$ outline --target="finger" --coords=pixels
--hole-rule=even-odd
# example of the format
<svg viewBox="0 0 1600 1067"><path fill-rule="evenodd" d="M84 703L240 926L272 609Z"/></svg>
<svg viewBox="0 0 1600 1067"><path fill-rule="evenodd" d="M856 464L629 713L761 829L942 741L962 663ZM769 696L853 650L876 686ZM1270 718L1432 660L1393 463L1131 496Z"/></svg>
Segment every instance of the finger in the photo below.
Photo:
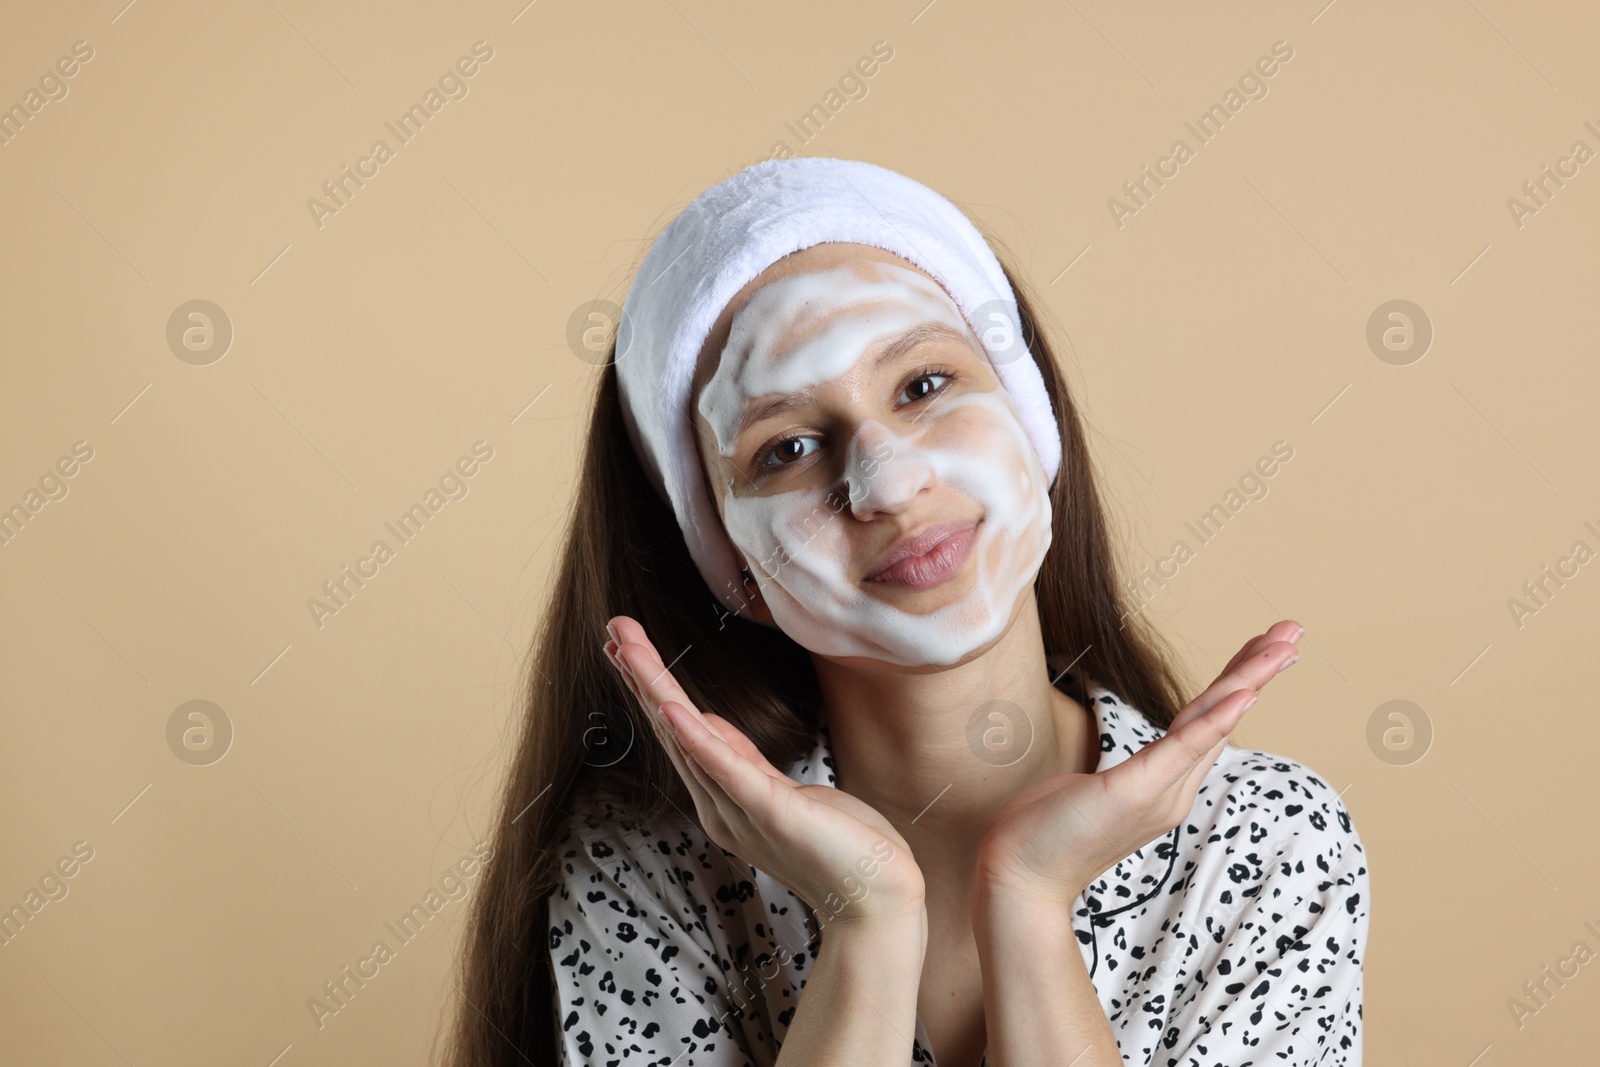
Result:
<svg viewBox="0 0 1600 1067"><path fill-rule="evenodd" d="M697 806L704 813L715 811L725 819L730 801L723 801L723 789L710 775L685 743L680 732L667 717L669 706L681 712L683 706L668 702L658 714L662 721L662 726L669 736L665 744L676 753L675 761L680 764L680 773L691 787Z"/></svg>
<svg viewBox="0 0 1600 1067"><path fill-rule="evenodd" d="M644 690L648 690L652 684L670 676L658 650L638 622L627 616L618 616L608 622L607 629L627 665L633 670L634 676ZM638 654L629 656L629 648L635 649ZM674 678L672 684L677 686Z"/></svg>
<svg viewBox="0 0 1600 1067"><path fill-rule="evenodd" d="M698 784L701 791L709 791L709 785L696 775L691 757L685 752L679 739L662 716L659 703L646 692L638 681L638 673L623 655L614 638L606 642L605 647L608 657L637 701L658 743L665 751L693 795Z"/></svg>
<svg viewBox="0 0 1600 1067"><path fill-rule="evenodd" d="M1224 671L1212 684L1180 711L1173 721L1172 728L1181 727L1213 710L1232 693L1242 688L1260 690L1281 671L1298 659L1298 649L1293 643L1275 638L1256 645L1252 654L1236 661L1232 669Z"/></svg>
<svg viewBox="0 0 1600 1067"><path fill-rule="evenodd" d="M1242 660L1259 649L1269 638L1270 630L1252 637L1240 648L1219 672L1219 677L1236 668Z"/></svg>
<svg viewBox="0 0 1600 1067"><path fill-rule="evenodd" d="M683 705L693 718L700 720L701 714L671 672L662 662L653 645L636 640L626 634L619 650L619 658L630 672L644 700L657 709L663 702L671 700Z"/></svg>
<svg viewBox="0 0 1600 1067"><path fill-rule="evenodd" d="M652 717L656 711L641 691L628 666L624 663L612 642L607 642L606 651L608 660L640 712L648 718ZM660 730L652 725L652 730L656 733L658 741L662 739Z"/></svg>
<svg viewBox="0 0 1600 1067"><path fill-rule="evenodd" d="M739 817L749 822L749 804L756 796L752 787L767 787L771 779L793 782L770 766L749 741L739 734L744 748L736 748L692 703L636 620L620 615L608 627L619 644L618 659L630 670L646 704L653 709L671 706L676 713L670 722L663 719L661 725L670 732L672 723L678 723L675 739L688 763L679 772L707 776L698 780L726 822ZM733 726L719 719L734 735L739 733Z"/></svg>
<svg viewBox="0 0 1600 1067"><path fill-rule="evenodd" d="M660 658L654 644L640 623L627 615L612 618L607 625L607 630L620 648L629 644L638 644L644 646L654 658Z"/></svg>
<svg viewBox="0 0 1600 1067"><path fill-rule="evenodd" d="M1299 623L1292 620L1281 620L1266 631L1245 644L1219 673L1218 678L1221 679L1242 669L1247 662L1276 642L1284 642L1293 646L1303 631Z"/></svg>
<svg viewBox="0 0 1600 1067"><path fill-rule="evenodd" d="M1192 807L1192 798L1197 794L1201 784L1214 767L1217 759L1227 745L1228 738L1224 737L1202 758L1177 787L1187 793L1191 798L1190 803Z"/></svg>
<svg viewBox="0 0 1600 1067"><path fill-rule="evenodd" d="M702 718L734 751L770 776L788 781L793 781L788 776L774 767L754 744L735 726L714 713L702 713Z"/></svg>
<svg viewBox="0 0 1600 1067"><path fill-rule="evenodd" d="M1153 798L1166 795L1172 788L1188 780L1192 771L1201 768L1208 770L1221 750L1219 742L1224 742L1255 695L1250 689L1239 689L1226 695L1209 713L1201 715L1180 726L1175 723L1164 735L1106 773L1115 777L1137 779L1137 787Z"/></svg>
<svg viewBox="0 0 1600 1067"><path fill-rule="evenodd" d="M701 718L690 715L687 709L673 700L663 704L663 715L671 715L671 725L677 726L677 735L697 772L704 775L703 785L725 822L731 826L741 822L761 826L767 821L762 818L772 798L773 780L731 746Z"/></svg>
<svg viewBox="0 0 1600 1067"><path fill-rule="evenodd" d="M761 769L763 776L788 778L760 766L771 767L748 740L739 735L743 748L735 748L698 710L667 667L640 624L625 615L612 619L607 627L619 646L616 658L633 683L653 723L670 736L661 739L673 754L681 775L695 780L725 820L743 815L743 806L728 796L726 783L718 782L705 760L712 759L712 766L728 767L716 745L731 750L751 769ZM669 704L682 714L673 718L682 727L675 732L664 711ZM698 738L703 744L697 748L691 747L688 738ZM705 734L716 744L707 747ZM734 734L737 730L719 719Z"/></svg>
<svg viewBox="0 0 1600 1067"><path fill-rule="evenodd" d="M625 616L620 616L608 622L608 631L616 636L605 644L609 655L654 723L662 700L667 698L676 699L693 709L687 695L661 664L659 654L637 623ZM669 683L666 687L661 686L662 681Z"/></svg>
<svg viewBox="0 0 1600 1067"><path fill-rule="evenodd" d="M647 712L655 710L647 706L648 702L641 691L634 678L631 670L623 661L620 656L620 652L614 641L607 641L605 647L608 659L626 687L640 707Z"/></svg>
<svg viewBox="0 0 1600 1067"><path fill-rule="evenodd" d="M1256 694L1243 690L1231 695L1206 715L1221 735L1184 778L1179 787L1188 795L1191 806L1201 784L1229 742L1233 731L1247 710L1255 701Z"/></svg>
<svg viewBox="0 0 1600 1067"><path fill-rule="evenodd" d="M1292 620L1281 620L1264 633L1258 635L1247 642L1219 673L1219 677L1235 669L1246 658L1266 645L1277 639L1294 643L1303 629L1299 623Z"/></svg>
<svg viewBox="0 0 1600 1067"><path fill-rule="evenodd" d="M650 721L658 743L665 752L685 786L703 823L709 814L716 813L725 820L727 813L726 802L719 799L720 789L687 749L665 713L664 708L653 705L649 700L641 697L640 702L644 714Z"/></svg>
<svg viewBox="0 0 1600 1067"><path fill-rule="evenodd" d="M1182 787L1193 794L1198 792L1201 783L1230 741L1232 733L1231 728L1228 733L1218 740L1207 753L1188 774L1182 783ZM1238 726L1236 720L1234 727Z"/></svg>

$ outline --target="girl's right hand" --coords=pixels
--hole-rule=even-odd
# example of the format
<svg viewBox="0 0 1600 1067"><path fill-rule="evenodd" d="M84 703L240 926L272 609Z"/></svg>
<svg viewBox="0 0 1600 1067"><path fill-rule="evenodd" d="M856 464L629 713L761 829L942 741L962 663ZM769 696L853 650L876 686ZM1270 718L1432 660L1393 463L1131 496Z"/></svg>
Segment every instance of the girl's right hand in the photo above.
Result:
<svg viewBox="0 0 1600 1067"><path fill-rule="evenodd" d="M775 878L811 907L822 925L923 918L925 882L907 843L884 816L857 798L833 786L800 784L775 768L743 733L719 716L697 710L672 675L637 621L620 615L608 623L607 655L641 705L694 799L700 824L714 843Z"/></svg>

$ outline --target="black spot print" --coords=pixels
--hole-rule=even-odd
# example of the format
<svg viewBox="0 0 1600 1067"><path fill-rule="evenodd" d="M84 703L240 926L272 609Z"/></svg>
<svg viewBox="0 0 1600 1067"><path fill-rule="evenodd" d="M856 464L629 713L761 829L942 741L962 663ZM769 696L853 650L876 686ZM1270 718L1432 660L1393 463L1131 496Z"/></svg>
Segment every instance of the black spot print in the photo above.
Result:
<svg viewBox="0 0 1600 1067"><path fill-rule="evenodd" d="M1061 950L1079 951L1126 1062L1149 1067L1238 1067L1242 1065L1353 1067L1361 1062L1362 964L1368 933L1369 878L1361 839L1337 793L1305 765L1271 753L1227 747L1204 779L1190 813L1177 827L1124 858L1083 891L1073 907L1074 940ZM579 798L560 851L563 882L547 899L562 1067L772 1067L784 1040L822 941L810 909L779 882L714 845L690 818L644 826L612 796ZM1099 771L1110 769L1162 735L1163 731L1104 687L1068 674L1062 687L1097 715L1100 728ZM798 782L836 787L827 726L823 724L811 752L786 770ZM921 1018L917 1018L909 1063L935 1065Z"/></svg>

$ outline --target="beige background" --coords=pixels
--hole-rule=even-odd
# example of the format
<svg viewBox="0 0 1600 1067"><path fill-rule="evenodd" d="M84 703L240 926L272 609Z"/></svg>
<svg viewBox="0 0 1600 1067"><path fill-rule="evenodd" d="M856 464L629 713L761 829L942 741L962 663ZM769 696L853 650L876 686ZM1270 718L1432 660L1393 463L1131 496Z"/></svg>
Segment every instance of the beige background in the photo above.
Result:
<svg viewBox="0 0 1600 1067"><path fill-rule="evenodd" d="M1582 541L1600 551L1593 344L1600 162L1589 163L1519 228L1506 201L1582 141L1600 151L1600 19L1591 5L1351 0L1126 8L1113 3L745 6L741 3L336 5L98 2L7 5L0 41L0 103L18 102L81 39L95 54L0 152L5 235L0 507L20 502L79 440L94 453L0 552L1 905L18 903L78 840L95 853L0 954L0 1029L7 1063L300 1065L427 1062L465 904L453 901L320 1030L306 1002L382 937L481 837L502 770L518 675L573 485L575 443L596 371L568 344L568 318L587 300L621 300L646 239L696 192L774 149L868 159L917 177L963 205L1017 257L1063 342L1130 560L1152 564L1278 440L1294 457L1149 603L1202 685L1245 639L1284 616L1308 626L1301 665L1272 684L1237 740L1304 760L1342 791L1371 857L1373 899L1365 1017L1369 1064L1535 1064L1592 1058L1600 965L1587 965L1519 1028L1506 1002L1600 929L1593 679L1600 563L1588 563L1519 627L1507 602ZM480 39L494 50L467 87L320 229L306 205L413 103ZM368 547L480 439L494 458L320 630L306 602ZM1228 126L1119 229L1106 203L1168 148L1278 40L1295 52ZM1393 298L1416 302L1437 331L1421 361L1394 367L1367 347L1367 318ZM186 765L166 742L173 710L196 698L218 704L235 730L225 759ZM167 346L168 317L194 298L220 305L235 330L223 359L192 366ZM1390 699L1414 701L1435 732L1425 759L1394 766L1367 743L1368 719ZM879 40L894 54L806 144L790 128Z"/></svg>

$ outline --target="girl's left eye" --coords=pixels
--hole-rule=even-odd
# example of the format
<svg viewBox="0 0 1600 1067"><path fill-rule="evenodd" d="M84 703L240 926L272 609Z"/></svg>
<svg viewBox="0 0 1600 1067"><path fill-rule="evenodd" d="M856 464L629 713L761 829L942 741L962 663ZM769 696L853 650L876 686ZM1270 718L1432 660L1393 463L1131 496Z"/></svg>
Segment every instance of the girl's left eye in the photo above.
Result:
<svg viewBox="0 0 1600 1067"><path fill-rule="evenodd" d="M928 372L920 375L910 381L902 392L902 396L908 403L923 399L938 392L949 379L950 375L934 372Z"/></svg>

